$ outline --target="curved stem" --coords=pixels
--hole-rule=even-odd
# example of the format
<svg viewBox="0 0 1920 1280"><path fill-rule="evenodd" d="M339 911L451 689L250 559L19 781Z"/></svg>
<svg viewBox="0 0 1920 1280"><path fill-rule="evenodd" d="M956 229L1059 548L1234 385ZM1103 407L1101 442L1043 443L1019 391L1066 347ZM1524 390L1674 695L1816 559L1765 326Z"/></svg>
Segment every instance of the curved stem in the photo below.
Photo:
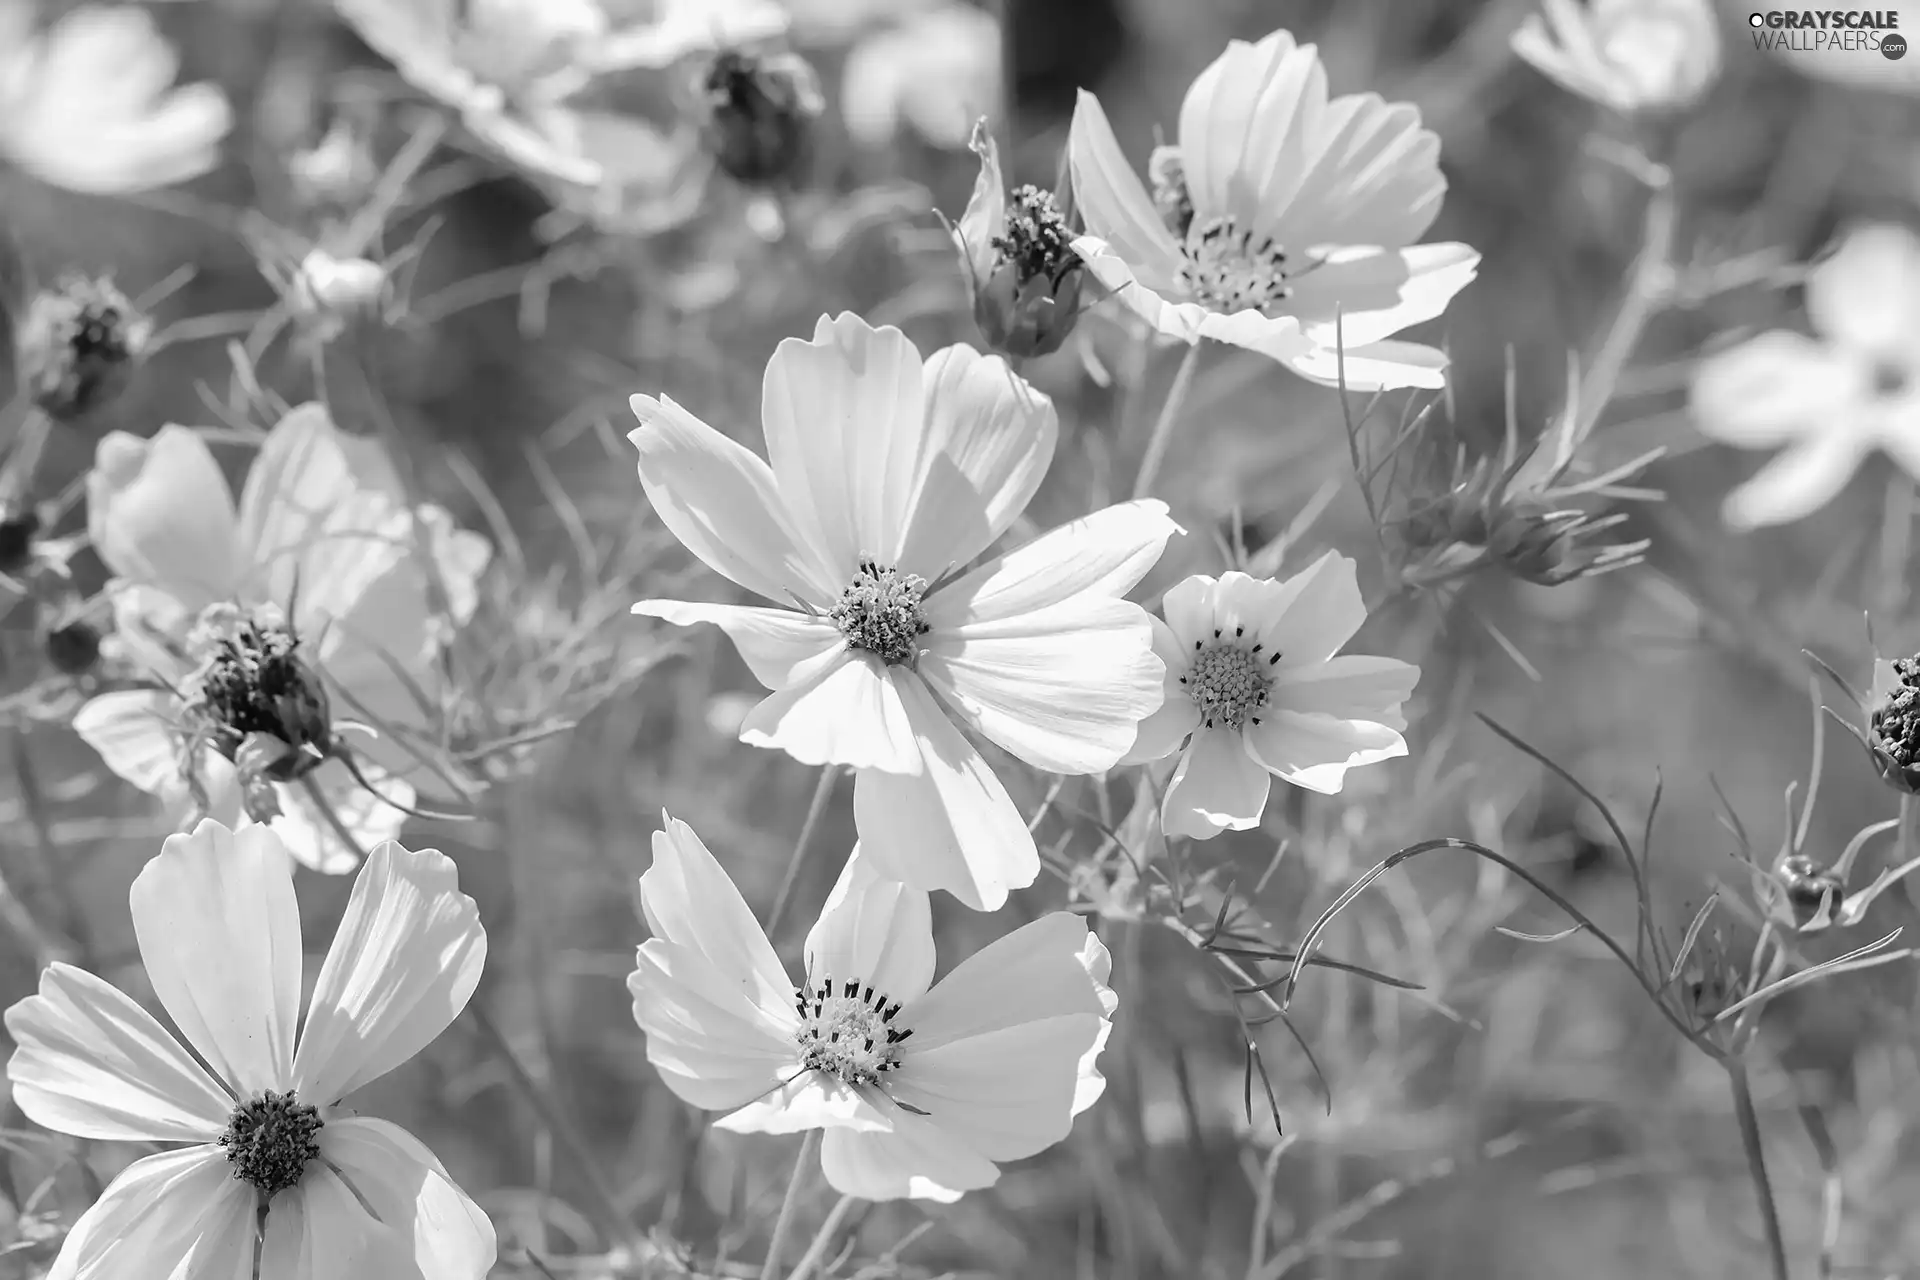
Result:
<svg viewBox="0 0 1920 1280"><path fill-rule="evenodd" d="M1783 1237L1768 1173L1755 1109L1744 1063L1733 1057L1725 1061L1746 1160L1755 1188L1766 1238L1773 1280L1790 1280Z"/></svg>
<svg viewBox="0 0 1920 1280"><path fill-rule="evenodd" d="M764 930L770 941L777 938L777 930L789 905L801 866L837 779L838 766L828 765L823 767L801 828L766 920Z"/></svg>
<svg viewBox="0 0 1920 1280"><path fill-rule="evenodd" d="M1189 345L1177 370L1160 413L1154 424L1131 495L1135 500L1149 495L1169 445L1173 427L1188 396L1198 363L1201 342L1197 340Z"/></svg>
<svg viewBox="0 0 1920 1280"><path fill-rule="evenodd" d="M779 1259L795 1213L800 1193L810 1164L815 1160L821 1139L821 1130L809 1129L805 1134L799 1154L795 1162L768 1245L759 1280L772 1280L778 1269Z"/></svg>
<svg viewBox="0 0 1920 1280"><path fill-rule="evenodd" d="M802 1258L786 1280L805 1280L824 1258L844 1220L857 1201L856 1197L844 1194L830 1211Z"/></svg>

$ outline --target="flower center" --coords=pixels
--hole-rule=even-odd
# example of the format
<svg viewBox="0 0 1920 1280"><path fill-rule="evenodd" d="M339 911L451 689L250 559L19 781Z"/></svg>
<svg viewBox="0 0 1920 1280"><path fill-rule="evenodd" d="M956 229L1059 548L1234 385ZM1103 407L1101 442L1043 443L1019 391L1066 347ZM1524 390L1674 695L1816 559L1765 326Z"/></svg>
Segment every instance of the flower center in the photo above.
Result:
<svg viewBox="0 0 1920 1280"><path fill-rule="evenodd" d="M1256 725L1261 721L1255 713L1267 706L1272 685L1269 668L1280 660L1280 653L1262 654L1263 645L1258 643L1249 648L1237 643L1245 628L1235 628L1235 639L1220 640L1221 631L1215 630L1216 641L1208 647L1196 640L1196 652L1185 676L1179 679L1200 713L1205 727L1222 727L1238 730L1250 721Z"/></svg>
<svg viewBox="0 0 1920 1280"><path fill-rule="evenodd" d="M1071 249L1071 239L1052 192L1031 185L1023 185L1011 193L1006 206L1006 234L993 238L992 245L1015 268L1023 281L1041 278L1057 282L1080 261Z"/></svg>
<svg viewBox="0 0 1920 1280"><path fill-rule="evenodd" d="M917 639L931 629L921 602L929 586L923 578L864 559L853 580L829 614L829 618L853 646L875 654L889 665L910 665L918 654Z"/></svg>
<svg viewBox="0 0 1920 1280"><path fill-rule="evenodd" d="M1873 744L1881 750L1902 770L1920 763L1920 657L1894 660L1892 666L1900 682L1884 703L1870 711L1870 727Z"/></svg>
<svg viewBox="0 0 1920 1280"><path fill-rule="evenodd" d="M1290 296L1285 252L1270 238L1241 228L1231 216L1215 216L1191 224L1182 247L1184 261L1179 278L1196 300L1218 311L1230 313L1250 309L1269 313Z"/></svg>
<svg viewBox="0 0 1920 1280"><path fill-rule="evenodd" d="M187 683L188 702L211 731L212 745L231 761L250 736L263 734L291 749L265 770L274 781L293 781L317 767L331 753L332 739L328 697L319 677L297 653L299 641L274 611L255 612L229 603L209 606L196 622L188 642L191 651L202 656L202 664Z"/></svg>
<svg viewBox="0 0 1920 1280"><path fill-rule="evenodd" d="M805 1068L830 1073L849 1086L875 1086L886 1072L899 1066L899 1047L913 1032L890 1025L903 1006L900 1002L891 1002L886 994L855 981L845 981L837 988L829 977L810 990L796 990L796 1005L802 1021L798 1036Z"/></svg>
<svg viewBox="0 0 1920 1280"><path fill-rule="evenodd" d="M315 1137L323 1126L316 1107L298 1102L294 1092L279 1093L269 1090L235 1108L218 1144L224 1149L235 1179L250 1183L268 1198L299 1183L308 1164L321 1154Z"/></svg>
<svg viewBox="0 0 1920 1280"><path fill-rule="evenodd" d="M1194 208L1184 174L1183 158L1178 147L1163 145L1155 148L1149 159L1148 172L1153 191L1153 202L1163 221L1176 237L1185 241L1194 218Z"/></svg>

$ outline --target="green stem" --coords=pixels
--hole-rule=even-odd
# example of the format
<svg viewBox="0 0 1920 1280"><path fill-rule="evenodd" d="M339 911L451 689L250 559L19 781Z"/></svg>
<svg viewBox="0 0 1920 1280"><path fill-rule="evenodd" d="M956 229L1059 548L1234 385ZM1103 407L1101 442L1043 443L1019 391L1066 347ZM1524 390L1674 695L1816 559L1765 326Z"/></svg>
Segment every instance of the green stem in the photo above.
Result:
<svg viewBox="0 0 1920 1280"><path fill-rule="evenodd" d="M1580 417L1574 437L1584 441L1614 396L1623 368L1668 292L1672 276L1671 255L1676 209L1671 179L1664 168L1657 168L1645 214L1641 247L1630 283L1612 322L1579 387Z"/></svg>
<svg viewBox="0 0 1920 1280"><path fill-rule="evenodd" d="M800 831L766 920L764 928L769 940L777 939L777 931L789 905L802 863L830 797L838 775L838 767L828 764L822 769Z"/></svg>
<svg viewBox="0 0 1920 1280"><path fill-rule="evenodd" d="M1154 424L1132 493L1134 500L1146 497L1151 491L1168 449L1173 429L1190 390L1199 359L1200 341L1196 341L1189 345L1177 370L1160 413Z"/></svg>
<svg viewBox="0 0 1920 1280"><path fill-rule="evenodd" d="M777 1273L780 1256L794 1216L809 1166L816 1158L821 1136L820 1129L808 1129L805 1134L799 1154L795 1162L768 1245L759 1280L772 1280Z"/></svg>
<svg viewBox="0 0 1920 1280"><path fill-rule="evenodd" d="M844 1194L829 1212L805 1253L786 1280L806 1280L824 1258L846 1217L857 1202L856 1197Z"/></svg>
<svg viewBox="0 0 1920 1280"><path fill-rule="evenodd" d="M1744 1063L1734 1058L1722 1060L1727 1068L1735 1110L1747 1163L1755 1188L1768 1249L1772 1280L1790 1280L1783 1237L1766 1164L1757 1117Z"/></svg>
<svg viewBox="0 0 1920 1280"><path fill-rule="evenodd" d="M358 212L330 252L341 258L359 257L379 234L389 215L403 197L407 185L424 165L448 130L448 121L442 113L433 112L403 146L383 173L368 201Z"/></svg>

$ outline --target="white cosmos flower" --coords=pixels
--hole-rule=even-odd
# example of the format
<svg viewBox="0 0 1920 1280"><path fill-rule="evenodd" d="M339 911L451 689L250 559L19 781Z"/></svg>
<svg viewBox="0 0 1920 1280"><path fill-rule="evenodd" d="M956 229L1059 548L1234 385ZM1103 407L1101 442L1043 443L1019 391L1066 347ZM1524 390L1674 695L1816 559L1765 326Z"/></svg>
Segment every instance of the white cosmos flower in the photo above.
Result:
<svg viewBox="0 0 1920 1280"><path fill-rule="evenodd" d="M819 322L812 341L783 340L767 366L761 407L771 465L663 398L633 396L640 481L666 527L710 567L781 608L644 600L633 611L684 625L710 621L726 630L757 679L774 692L746 717L741 740L786 751L804 763L856 767L855 812L869 856L884 873L923 889L945 889L976 909L994 909L1039 875L1036 845L1012 799L960 728L970 728L1038 769L1073 775L1111 768L1132 744L1136 722L1158 703L1161 673L1145 611L1120 597L1147 573L1176 527L1157 500L1114 505L961 574L1015 521L1037 488L1057 443L1054 407L998 358L954 345L924 361L902 333L846 314Z"/></svg>
<svg viewBox="0 0 1920 1280"><path fill-rule="evenodd" d="M1314 48L1279 30L1256 44L1235 40L1188 88L1179 118L1177 146L1157 148L1150 167L1155 189L1151 196L1129 164L1096 97L1081 91L1071 127L1069 154L1074 199L1089 233L1075 244L1092 273L1161 333L1192 343L1205 336L1261 352L1316 383L1338 384L1337 348L1344 342L1346 384L1358 390L1445 384L1443 352L1391 336L1440 314L1477 272L1479 253L1461 243L1415 244L1440 211L1447 185L1438 165L1439 141L1411 104L1387 104L1374 93L1329 98L1325 72Z"/></svg>
<svg viewBox="0 0 1920 1280"><path fill-rule="evenodd" d="M911 1197L949 1200L997 1181L998 1164L1036 1154L1066 1137L1074 1116L1093 1104L1105 1086L1094 1062L1106 1039L1117 1000L1107 985L1111 962L1105 947L1076 915L1057 911L1004 936L933 983L935 957L927 894L879 876L857 847L805 943L805 983L794 985L730 879L688 825L669 818L653 839L653 862L641 881L642 908L654 937L640 947L629 985L650 1061L677 1095L696 1108L730 1113L715 1123L734 1131L780 1133L824 1128L820 1159L829 1182L844 1194L877 1200Z"/></svg>
<svg viewBox="0 0 1920 1280"><path fill-rule="evenodd" d="M969 3L952 3L905 14L898 24L861 40L848 54L843 73L842 112L852 136L872 147L889 142L905 124L930 144L957 151L967 146L977 119L996 110L999 99L1002 55L1000 23L993 15Z"/></svg>
<svg viewBox="0 0 1920 1280"><path fill-rule="evenodd" d="M1747 449L1785 447L1780 455L1728 497L1725 508L1727 522L1745 528L1789 522L1808 515L1839 494L1861 463L1878 449L1911 474L1920 478L1920 238L1900 226L1876 225L1854 229L1834 255L1812 268L1806 286L1806 309L1817 338L1781 329L1767 332L1701 362L1693 378L1692 407L1699 429L1712 439Z"/></svg>
<svg viewBox="0 0 1920 1280"><path fill-rule="evenodd" d="M10 162L50 184L97 195L130 193L183 181L212 169L232 121L228 104L218 88L207 83L174 88L179 59L139 7L83 5L70 11L44 31L36 31L36 4L30 0L0 0L0 162Z"/></svg>
<svg viewBox="0 0 1920 1280"><path fill-rule="evenodd" d="M105 692L80 708L74 726L118 775L178 808L187 807L197 778L211 813L236 823L263 798L245 795L234 765L262 766L280 813L271 824L300 860L325 872L349 871L359 858L333 827L338 818L360 849L396 835L417 798L459 800L461 790L433 767L432 703L440 687L434 667L446 624L416 552L416 534L432 546L452 621L470 617L489 548L477 535L452 529L443 511L411 512L380 446L339 433L318 404L294 410L270 432L248 474L237 509L224 476L199 432L170 425L148 440L113 432L101 441L87 482L91 543L117 579L112 586L118 632L156 688ZM242 706L191 760L182 747L206 721L191 710L208 688L208 659L243 663L289 638L303 673L286 661L261 667L312 692L305 673L319 673L324 709L262 731L261 717L287 721L270 676L242 681L228 704ZM339 755L349 751L379 795L361 786ZM261 628L254 639L235 638L232 625L250 620ZM327 798L333 817L311 797L309 783ZM228 633L223 641L202 623L217 623Z"/></svg>
<svg viewBox="0 0 1920 1280"><path fill-rule="evenodd" d="M135 880L129 898L138 948L155 993L186 1044L115 986L86 971L56 963L42 974L38 993L8 1008L4 1024L16 1047L7 1067L16 1106L45 1128L92 1140L194 1144L135 1161L115 1179L67 1237L48 1280L237 1280L252 1275L287 1280L482 1280L496 1259L493 1227L427 1148L394 1124L336 1109L339 1100L404 1063L436 1038L467 1003L481 974L487 943L473 901L459 892L451 859L384 843L367 860L323 965L299 1036L303 949L290 862L271 831L257 827L237 834L206 820L190 835L174 835Z"/></svg>
<svg viewBox="0 0 1920 1280"><path fill-rule="evenodd" d="M1231 571L1218 579L1198 574L1174 586L1164 596L1165 623L1155 621L1155 648L1166 664L1165 701L1142 725L1130 762L1158 760L1185 745L1163 802L1163 827L1168 834L1202 838L1257 827L1269 793L1270 775L1319 793L1338 793L1349 769L1407 754L1401 705L1419 680L1419 668L1391 658L1337 654L1366 620L1353 560L1330 551L1307 569L1281 582Z"/></svg>
<svg viewBox="0 0 1920 1280"><path fill-rule="evenodd" d="M1623 113L1684 107L1702 95L1719 73L1721 55L1718 21L1711 0L1543 0L1544 14L1530 14L1511 40L1515 53L1568 90Z"/></svg>

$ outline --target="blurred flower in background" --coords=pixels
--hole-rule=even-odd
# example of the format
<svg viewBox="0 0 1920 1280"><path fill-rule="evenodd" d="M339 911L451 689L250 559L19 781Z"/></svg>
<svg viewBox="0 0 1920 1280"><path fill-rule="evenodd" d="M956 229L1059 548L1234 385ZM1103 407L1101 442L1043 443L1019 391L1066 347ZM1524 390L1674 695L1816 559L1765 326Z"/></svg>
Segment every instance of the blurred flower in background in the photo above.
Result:
<svg viewBox="0 0 1920 1280"><path fill-rule="evenodd" d="M982 9L963 2L910 11L898 24L875 33L852 47L845 62L841 109L853 138L869 146L883 145L905 126L931 145L954 150L967 146L975 120L998 109L1001 89L1001 37L999 21Z"/></svg>
<svg viewBox="0 0 1920 1280"><path fill-rule="evenodd" d="M1853 230L1832 255L1812 268L1806 284L1806 311L1817 337L1773 329L1701 362L1692 381L1692 408L1701 431L1712 439L1746 449L1785 447L1759 474L1728 495L1724 516L1735 527L1750 528L1798 520L1838 496L1864 459L1881 450L1911 475L1920 476L1920 240L1902 226L1868 225Z"/></svg>
<svg viewBox="0 0 1920 1280"><path fill-rule="evenodd" d="M0 0L0 157L45 182L89 194L126 194L183 181L212 169L232 120L227 101L216 85L200 84L174 88L179 59L145 12L130 6L81 6L39 31L33 0Z"/></svg>
<svg viewBox="0 0 1920 1280"><path fill-rule="evenodd" d="M1701 96L1717 77L1721 63L1721 44L1716 15L1711 0L1543 0L1544 14L1530 15L1512 39L1515 53L1570 91L1625 114L1683 108Z"/></svg>
<svg viewBox="0 0 1920 1280"><path fill-rule="evenodd" d="M1076 246L1094 275L1161 333L1190 343L1206 336L1261 352L1312 381L1361 390L1444 385L1447 359L1441 351L1390 336L1439 315L1476 274L1480 255L1464 243L1414 244L1438 215L1447 185L1439 166L1439 137L1421 126L1419 109L1365 94L1330 99L1318 51L1280 30L1256 44L1235 40L1189 87L1179 117L1178 148L1155 152L1151 195L1130 166L1096 97L1080 92L1069 143L1074 199L1089 233Z"/></svg>

